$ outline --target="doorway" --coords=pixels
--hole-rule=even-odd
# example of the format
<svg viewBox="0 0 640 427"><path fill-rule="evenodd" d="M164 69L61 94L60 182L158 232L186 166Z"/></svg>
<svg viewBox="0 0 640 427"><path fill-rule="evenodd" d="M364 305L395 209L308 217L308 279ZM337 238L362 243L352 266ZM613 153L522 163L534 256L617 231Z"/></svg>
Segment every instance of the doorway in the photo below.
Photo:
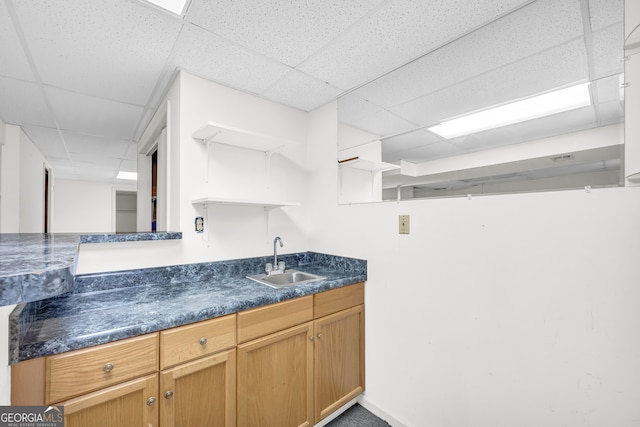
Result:
<svg viewBox="0 0 640 427"><path fill-rule="evenodd" d="M137 195L136 191L116 190L115 200L116 198L116 233L132 233L136 232L137 208Z"/></svg>

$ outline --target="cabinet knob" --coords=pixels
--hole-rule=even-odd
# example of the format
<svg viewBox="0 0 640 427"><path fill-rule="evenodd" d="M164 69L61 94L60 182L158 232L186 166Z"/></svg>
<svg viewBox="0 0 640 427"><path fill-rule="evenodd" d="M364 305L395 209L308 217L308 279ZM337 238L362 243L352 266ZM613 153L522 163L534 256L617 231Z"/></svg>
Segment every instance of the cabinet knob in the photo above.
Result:
<svg viewBox="0 0 640 427"><path fill-rule="evenodd" d="M309 337L309 340L313 342L314 340L314 336L313 335Z"/></svg>
<svg viewBox="0 0 640 427"><path fill-rule="evenodd" d="M200 345L205 346L207 342L207 338L206 337L202 337L199 341Z"/></svg>
<svg viewBox="0 0 640 427"><path fill-rule="evenodd" d="M320 339L322 339L322 335L320 332L318 335L317 333L317 338Z"/></svg>
<svg viewBox="0 0 640 427"><path fill-rule="evenodd" d="M165 398L167 399L171 399L173 396L174 395L173 391L167 391L164 395Z"/></svg>
<svg viewBox="0 0 640 427"><path fill-rule="evenodd" d="M112 371L114 367L114 364L112 363L106 363L103 368L103 371L106 373L108 373Z"/></svg>
<svg viewBox="0 0 640 427"><path fill-rule="evenodd" d="M156 398L154 397L149 397L147 401L146 402L147 406L153 406L155 404L156 400Z"/></svg>

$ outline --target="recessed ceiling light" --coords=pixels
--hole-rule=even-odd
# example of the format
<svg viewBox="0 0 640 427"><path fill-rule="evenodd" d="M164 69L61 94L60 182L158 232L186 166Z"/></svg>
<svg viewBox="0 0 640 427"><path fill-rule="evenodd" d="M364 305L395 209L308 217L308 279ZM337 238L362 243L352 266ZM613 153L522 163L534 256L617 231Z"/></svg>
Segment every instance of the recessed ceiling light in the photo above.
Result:
<svg viewBox="0 0 640 427"><path fill-rule="evenodd" d="M178 15L182 15L187 0L147 0L148 2L160 7L173 13Z"/></svg>
<svg viewBox="0 0 640 427"><path fill-rule="evenodd" d="M445 138L453 138L495 128L546 116L579 108L591 105L591 100L589 92L589 82L503 105L443 122L427 129Z"/></svg>
<svg viewBox="0 0 640 427"><path fill-rule="evenodd" d="M130 180L137 180L137 172L129 172L119 171L116 177L117 179Z"/></svg>

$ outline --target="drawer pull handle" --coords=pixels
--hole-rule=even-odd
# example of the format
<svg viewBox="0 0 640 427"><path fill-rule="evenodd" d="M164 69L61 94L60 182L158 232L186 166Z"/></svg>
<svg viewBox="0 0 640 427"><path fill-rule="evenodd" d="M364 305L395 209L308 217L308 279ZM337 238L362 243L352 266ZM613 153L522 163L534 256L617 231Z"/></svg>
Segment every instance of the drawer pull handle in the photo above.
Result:
<svg viewBox="0 0 640 427"><path fill-rule="evenodd" d="M103 368L103 371L106 373L108 373L112 371L114 367L114 364L112 363L106 363Z"/></svg>
<svg viewBox="0 0 640 427"><path fill-rule="evenodd" d="M202 337L199 341L200 345L205 346L207 342L207 338L206 337Z"/></svg>
<svg viewBox="0 0 640 427"><path fill-rule="evenodd" d="M166 399L170 399L172 398L174 393L172 392L174 391L167 391L164 396Z"/></svg>
<svg viewBox="0 0 640 427"><path fill-rule="evenodd" d="M153 406L155 404L156 400L156 398L154 397L149 397L147 401L146 402L147 406Z"/></svg>

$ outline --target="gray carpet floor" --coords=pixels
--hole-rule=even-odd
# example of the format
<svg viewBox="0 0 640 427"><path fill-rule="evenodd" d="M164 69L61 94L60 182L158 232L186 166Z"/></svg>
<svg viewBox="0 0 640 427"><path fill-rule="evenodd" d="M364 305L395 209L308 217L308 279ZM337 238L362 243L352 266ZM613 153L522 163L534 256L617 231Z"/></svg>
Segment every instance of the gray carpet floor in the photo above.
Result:
<svg viewBox="0 0 640 427"><path fill-rule="evenodd" d="M385 421L379 418L358 404L355 405L348 409L324 427L389 427L390 425Z"/></svg>

